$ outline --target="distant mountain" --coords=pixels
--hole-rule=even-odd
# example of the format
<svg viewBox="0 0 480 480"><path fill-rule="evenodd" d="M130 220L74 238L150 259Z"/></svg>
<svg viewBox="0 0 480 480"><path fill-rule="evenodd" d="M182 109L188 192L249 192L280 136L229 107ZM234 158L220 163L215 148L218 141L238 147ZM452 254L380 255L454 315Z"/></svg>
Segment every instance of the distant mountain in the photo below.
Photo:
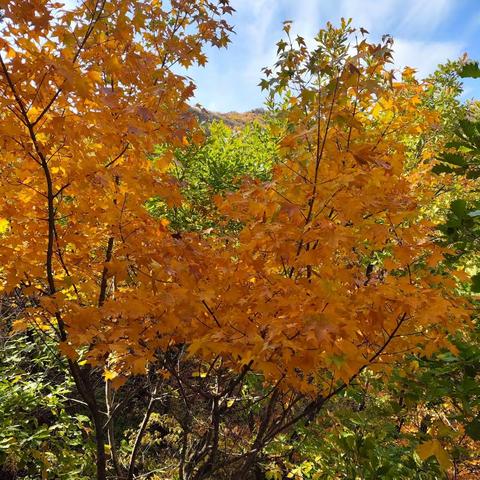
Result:
<svg viewBox="0 0 480 480"><path fill-rule="evenodd" d="M265 109L259 108L245 112L229 112L225 113L213 112L199 106L191 107L192 112L201 122L210 123L213 121L222 121L231 128L235 128L242 127L256 120L260 121L265 112Z"/></svg>

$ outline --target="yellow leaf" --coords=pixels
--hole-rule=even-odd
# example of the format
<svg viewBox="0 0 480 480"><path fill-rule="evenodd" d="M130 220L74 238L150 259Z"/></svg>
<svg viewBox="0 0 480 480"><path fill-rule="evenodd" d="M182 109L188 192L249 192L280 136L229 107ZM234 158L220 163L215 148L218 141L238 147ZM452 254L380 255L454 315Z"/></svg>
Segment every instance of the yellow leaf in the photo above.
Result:
<svg viewBox="0 0 480 480"><path fill-rule="evenodd" d="M102 79L102 77L101 72L93 70L90 70L87 75L88 75L89 79L96 83L101 83Z"/></svg>
<svg viewBox="0 0 480 480"><path fill-rule="evenodd" d="M145 372L147 360L145 358L141 357L135 357L133 361L131 363L131 370L133 374L144 374Z"/></svg>
<svg viewBox="0 0 480 480"><path fill-rule="evenodd" d="M104 372L104 377L106 381L111 380L112 380L118 376L118 372L117 372L113 370L106 369Z"/></svg>
<svg viewBox="0 0 480 480"><path fill-rule="evenodd" d="M12 325L13 332L17 332L25 330L28 326L29 325L27 321L24 319L17 319L19 320L15 320Z"/></svg>
<svg viewBox="0 0 480 480"><path fill-rule="evenodd" d="M422 461L423 461L432 456L435 456L440 466L443 470L447 470L452 467L452 463L448 455L444 449L441 444L437 439L433 439L428 441L421 444L416 448L416 452Z"/></svg>
<svg viewBox="0 0 480 480"><path fill-rule="evenodd" d="M423 461L430 457L434 455L435 451L435 442L438 442L438 440L430 440L419 445L415 450L418 455L422 461Z"/></svg>
<svg viewBox="0 0 480 480"><path fill-rule="evenodd" d="M112 386L115 390L119 388L124 384L126 383L127 379L128 378L122 375L119 375L110 381Z"/></svg>
<svg viewBox="0 0 480 480"><path fill-rule="evenodd" d="M435 455L439 464L444 471L448 470L452 468L453 464L450 458L445 450L439 444L439 448L436 449Z"/></svg>
<svg viewBox="0 0 480 480"><path fill-rule="evenodd" d="M59 344L59 348L60 352L69 358L74 359L77 355L77 353L74 347L66 342L62 342Z"/></svg>
<svg viewBox="0 0 480 480"><path fill-rule="evenodd" d="M120 71L122 68L122 66L118 58L114 56L107 60L106 65L108 72L113 73Z"/></svg>

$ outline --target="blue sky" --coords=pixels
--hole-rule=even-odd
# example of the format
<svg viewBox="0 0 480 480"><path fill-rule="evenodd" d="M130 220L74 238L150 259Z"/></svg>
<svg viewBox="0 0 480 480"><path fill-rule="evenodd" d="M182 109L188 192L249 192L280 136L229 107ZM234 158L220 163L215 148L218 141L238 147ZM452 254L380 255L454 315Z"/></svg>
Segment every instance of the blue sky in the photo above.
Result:
<svg viewBox="0 0 480 480"><path fill-rule="evenodd" d="M232 110L243 111L262 106L263 98L258 85L262 67L273 64L275 57L275 44L282 36L282 21L294 20L293 30L311 39L327 20L337 24L341 17L352 18L356 26L368 29L372 40L378 41L382 34L388 33L394 36L395 66L400 67L408 65L418 69L419 76L425 76L432 72L438 64L448 59L455 59L466 51L472 59L480 59L480 0L231 0L232 5L237 11L231 20L236 32L232 37L232 42L227 50L208 49L209 62L204 69L193 68L188 73L197 83L196 101L211 110L224 112ZM480 97L480 80L466 81L465 97Z"/></svg>
<svg viewBox="0 0 480 480"><path fill-rule="evenodd" d="M395 66L399 68L407 65L416 68L421 78L434 71L437 65L448 59L456 59L466 51L471 58L480 60L480 0L230 0L236 12L230 20L236 32L232 37L232 42L227 50L208 49L209 63L203 68L193 68L186 72L197 84L196 96L194 100L210 110L225 112L233 110L242 111L263 106L263 97L258 84L261 77L261 68L272 65L275 61L276 43L282 36L282 24L285 19L294 21L293 30L310 40L327 21L338 24L341 17L352 18L355 26L369 29L371 40L378 41L384 33L394 36ZM480 79L465 81L465 98L480 98ZM63 0L69 6L79 0Z"/></svg>

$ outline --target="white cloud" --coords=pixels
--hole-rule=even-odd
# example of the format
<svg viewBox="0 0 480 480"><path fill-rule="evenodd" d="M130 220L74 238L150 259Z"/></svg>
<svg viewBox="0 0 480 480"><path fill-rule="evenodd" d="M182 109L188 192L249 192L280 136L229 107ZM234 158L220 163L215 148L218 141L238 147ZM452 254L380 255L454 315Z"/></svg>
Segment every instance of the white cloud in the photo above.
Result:
<svg viewBox="0 0 480 480"><path fill-rule="evenodd" d="M400 34L409 33L418 36L423 36L436 30L441 25L443 21L447 19L454 6L455 0L425 0L421 1L410 1L409 7L406 11L401 8L398 10L403 14L397 30Z"/></svg>
<svg viewBox="0 0 480 480"><path fill-rule="evenodd" d="M408 65L418 70L420 78L434 71L438 63L444 63L447 58L456 59L467 45L467 37L476 33L480 24L480 13L464 20L465 24L460 37L452 41L450 37L446 38L454 15L459 7L459 0L231 0L232 5L237 11L231 19L237 33L232 36L232 43L227 51L208 50L210 62L205 69L193 69L190 73L198 83L197 99L209 108L222 111L233 110L244 110L262 105L262 96L257 85L261 77L261 68L272 65L276 58L276 43L282 36L282 20L294 20L293 31L303 35L309 44L318 31L328 21L338 25L341 17L352 18L354 26L363 27L370 31L372 41L378 41L383 34L388 33L394 37L395 66L399 68ZM479 0L469 0L476 4ZM62 0L70 3L75 0Z"/></svg>
<svg viewBox="0 0 480 480"><path fill-rule="evenodd" d="M439 63L443 63L448 59L456 59L463 53L464 45L458 42L440 41L420 41L401 38L395 38L394 47L394 53L395 67L400 68L407 66L417 69L419 77L425 77L434 71Z"/></svg>
<svg viewBox="0 0 480 480"><path fill-rule="evenodd" d="M290 11L292 18L287 19L295 21L294 29L301 35L307 37L313 37L317 34L319 29L324 23L324 19L327 18L326 13L326 8L317 0L303 0L298 6L297 8ZM288 7L289 2L286 2Z"/></svg>
<svg viewBox="0 0 480 480"><path fill-rule="evenodd" d="M381 32L381 34L390 33L391 28L397 19L398 14L403 15L406 8L408 9L408 5L413 0L340 0L337 6L338 15L347 18L352 18L356 26L365 28L371 31Z"/></svg>
<svg viewBox="0 0 480 480"><path fill-rule="evenodd" d="M247 61L245 65L239 66L235 75L225 72L229 78L230 88L236 91L243 90L236 98L248 98L247 91L255 95L260 104L260 95L251 87L258 82L261 68L275 62L275 43L281 36L281 21L287 19L294 21L293 31L307 38L307 43L311 43L318 30L324 26L327 20L337 25L341 17L353 19L354 26L367 28L371 33L371 40L378 40L385 33L392 34L395 40L394 49L397 69L407 65L417 68L419 76L426 76L434 71L438 63L442 63L448 58L456 58L461 54L464 46L461 41L445 41L441 38L436 38L435 34L449 18L457 0L232 0L234 6L237 10L236 20L239 26L239 34L232 40L242 45L243 51L242 60ZM229 100L236 97L229 94ZM218 106L222 108L223 100ZM233 48L231 54L235 55Z"/></svg>
<svg viewBox="0 0 480 480"><path fill-rule="evenodd" d="M458 0L303 0L299 3L293 0L281 1L277 3L283 4L296 19L301 26L300 31L313 35L327 20L337 22L341 17L352 18L355 26L363 27L376 34L393 33L418 37L426 36L438 29L443 22L448 19Z"/></svg>
<svg viewBox="0 0 480 480"><path fill-rule="evenodd" d="M272 40L272 32L277 29L276 20L277 6L275 0L234 0L232 3L237 11L238 25L236 29L238 36L233 36L232 41L240 40L241 44L242 55L247 62L241 69L237 69L237 75L248 81L255 81L258 83L262 68L271 64L275 57L275 52Z"/></svg>

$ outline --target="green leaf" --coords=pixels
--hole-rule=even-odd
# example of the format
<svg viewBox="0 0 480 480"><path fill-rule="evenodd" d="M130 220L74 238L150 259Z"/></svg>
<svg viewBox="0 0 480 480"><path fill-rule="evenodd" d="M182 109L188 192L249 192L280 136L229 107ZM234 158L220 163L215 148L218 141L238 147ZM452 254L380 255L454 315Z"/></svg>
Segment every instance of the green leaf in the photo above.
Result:
<svg viewBox="0 0 480 480"><path fill-rule="evenodd" d="M268 80L264 79L262 79L258 85L259 86L261 87L262 91L268 89L270 85L270 82Z"/></svg>
<svg viewBox="0 0 480 480"><path fill-rule="evenodd" d="M445 153L438 159L443 162L459 166L466 166L467 164L465 157L457 153Z"/></svg>
<svg viewBox="0 0 480 480"><path fill-rule="evenodd" d="M438 174L445 173L455 173L459 171L458 169L450 167L450 166L443 164L439 164L441 165L436 165L432 168L432 172L438 175Z"/></svg>
<svg viewBox="0 0 480 480"><path fill-rule="evenodd" d="M462 130L470 140L474 139L478 134L475 123L471 121L466 119L463 119L459 121L460 126Z"/></svg>
<svg viewBox="0 0 480 480"><path fill-rule="evenodd" d="M464 65L460 71L458 75L462 78L480 78L480 70L478 62L474 61L476 62L471 62Z"/></svg>
<svg viewBox="0 0 480 480"><path fill-rule="evenodd" d="M476 293L480 293L480 274L479 274L472 276L472 284L471 288L472 292Z"/></svg>
<svg viewBox="0 0 480 480"><path fill-rule="evenodd" d="M458 218L462 218L466 216L467 210L466 205L466 201L462 199L459 199L452 202L451 203L450 207L453 212Z"/></svg>
<svg viewBox="0 0 480 480"><path fill-rule="evenodd" d="M480 177L480 170L476 170L470 169L472 170L468 170L466 177L469 179L476 179Z"/></svg>
<svg viewBox="0 0 480 480"><path fill-rule="evenodd" d="M463 142L459 141L449 141L451 142L447 142L445 145L446 148L457 148L455 149L464 148L468 148L468 145Z"/></svg>
<svg viewBox="0 0 480 480"><path fill-rule="evenodd" d="M476 417L473 421L466 425L465 430L466 433L474 440L480 440L480 419Z"/></svg>

